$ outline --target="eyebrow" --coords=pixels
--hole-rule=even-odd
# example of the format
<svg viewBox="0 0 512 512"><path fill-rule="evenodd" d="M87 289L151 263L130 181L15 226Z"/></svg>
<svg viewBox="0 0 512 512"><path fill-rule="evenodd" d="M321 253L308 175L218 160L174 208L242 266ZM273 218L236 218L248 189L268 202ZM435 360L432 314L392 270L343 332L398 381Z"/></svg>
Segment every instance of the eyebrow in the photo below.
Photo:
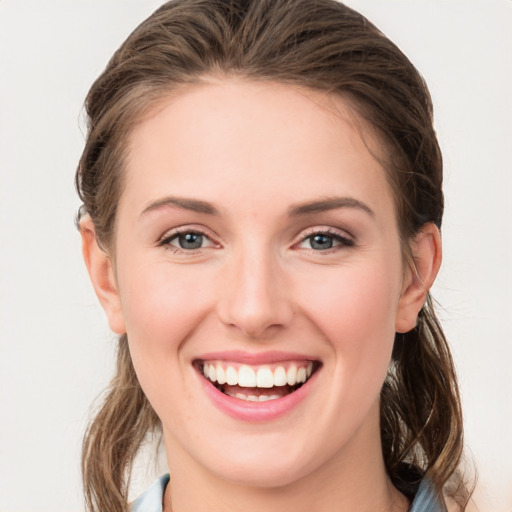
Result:
<svg viewBox="0 0 512 512"><path fill-rule="evenodd" d="M299 204L291 207L288 211L289 215L293 217L314 213L319 213L340 208L354 208L359 209L369 214L370 216L375 217L374 211L366 204L354 198L348 197L335 197Z"/></svg>
<svg viewBox="0 0 512 512"><path fill-rule="evenodd" d="M370 216L375 217L374 211L366 204L354 198L348 197L335 197L298 204L293 206L288 209L288 216L295 217L315 213L319 213L340 208L354 208L359 209L369 214ZM204 201L195 199L172 196L168 196L152 202L142 211L141 216L164 207L176 207L187 210L209 215L220 216L219 211L211 203Z"/></svg>
<svg viewBox="0 0 512 512"><path fill-rule="evenodd" d="M220 212L210 203L205 201L189 198L185 198L173 196L168 196L150 203L142 212L141 216L164 207L176 207L200 213L218 216Z"/></svg>

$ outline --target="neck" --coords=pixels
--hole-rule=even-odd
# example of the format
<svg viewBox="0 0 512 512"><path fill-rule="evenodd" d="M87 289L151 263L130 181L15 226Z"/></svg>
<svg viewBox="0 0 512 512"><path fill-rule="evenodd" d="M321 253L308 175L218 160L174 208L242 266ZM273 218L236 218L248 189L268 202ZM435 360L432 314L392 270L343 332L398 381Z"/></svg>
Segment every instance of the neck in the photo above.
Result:
<svg viewBox="0 0 512 512"><path fill-rule="evenodd" d="M394 488L389 480L378 482L369 480L354 487L348 482L340 486L337 478L329 482L322 481L322 485L311 486L309 482L301 481L285 487L275 488L254 488L224 483L214 488L199 481L194 494L182 493L180 483L171 479L164 498L164 512L196 512L203 509L212 512L238 511L242 512L281 512L286 509L296 512L352 512L356 509L360 512L406 512L410 502Z"/></svg>

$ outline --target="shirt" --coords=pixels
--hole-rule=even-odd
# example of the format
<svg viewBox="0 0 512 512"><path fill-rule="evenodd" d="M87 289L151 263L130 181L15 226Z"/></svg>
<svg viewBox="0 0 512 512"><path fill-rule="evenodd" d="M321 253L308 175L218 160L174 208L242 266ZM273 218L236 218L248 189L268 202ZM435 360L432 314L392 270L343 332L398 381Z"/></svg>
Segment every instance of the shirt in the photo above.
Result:
<svg viewBox="0 0 512 512"><path fill-rule="evenodd" d="M131 504L130 512L162 512L163 495L170 478L168 473L160 478ZM446 512L446 508L439 501L433 487L425 478L421 483L411 506L408 512Z"/></svg>

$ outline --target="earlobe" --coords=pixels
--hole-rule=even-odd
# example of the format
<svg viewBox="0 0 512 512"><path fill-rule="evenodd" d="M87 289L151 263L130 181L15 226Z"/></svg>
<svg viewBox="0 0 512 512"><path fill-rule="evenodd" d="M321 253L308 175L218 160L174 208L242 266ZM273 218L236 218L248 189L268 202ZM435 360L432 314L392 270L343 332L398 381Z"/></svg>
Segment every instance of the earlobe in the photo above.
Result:
<svg viewBox="0 0 512 512"><path fill-rule="evenodd" d="M85 263L93 286L97 296L107 316L110 327L116 334L124 334L126 331L121 305L120 297L118 291L111 259L107 253L99 246L96 236L94 225L90 217L87 215L80 220L80 232L82 239L82 250Z"/></svg>
<svg viewBox="0 0 512 512"><path fill-rule="evenodd" d="M395 332L405 333L413 329L416 325L418 314L425 302L439 270L442 258L442 248L440 232L436 225L432 223L426 223L412 240L410 244L412 259L405 273L401 297L399 301L395 324Z"/></svg>

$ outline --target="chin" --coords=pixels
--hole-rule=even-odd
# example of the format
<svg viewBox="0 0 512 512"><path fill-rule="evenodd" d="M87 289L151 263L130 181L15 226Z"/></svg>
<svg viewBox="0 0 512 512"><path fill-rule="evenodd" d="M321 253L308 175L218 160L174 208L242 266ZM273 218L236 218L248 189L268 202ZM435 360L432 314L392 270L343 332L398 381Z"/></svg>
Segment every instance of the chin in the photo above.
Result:
<svg viewBox="0 0 512 512"><path fill-rule="evenodd" d="M307 475L311 469L304 466L292 465L276 464L275 457L270 457L264 463L252 464L247 463L229 467L230 468L216 468L217 476L236 485L241 486L264 489L272 489L283 488L296 482Z"/></svg>
<svg viewBox="0 0 512 512"><path fill-rule="evenodd" d="M304 439L294 440L289 433L285 435L253 435L237 442L231 439L231 443L225 445L226 449L214 455L210 454L209 460L205 460L205 466L221 480L241 486L256 488L276 489L288 486L317 471L324 465L329 456L323 457L322 449L314 451L308 454L308 447Z"/></svg>

